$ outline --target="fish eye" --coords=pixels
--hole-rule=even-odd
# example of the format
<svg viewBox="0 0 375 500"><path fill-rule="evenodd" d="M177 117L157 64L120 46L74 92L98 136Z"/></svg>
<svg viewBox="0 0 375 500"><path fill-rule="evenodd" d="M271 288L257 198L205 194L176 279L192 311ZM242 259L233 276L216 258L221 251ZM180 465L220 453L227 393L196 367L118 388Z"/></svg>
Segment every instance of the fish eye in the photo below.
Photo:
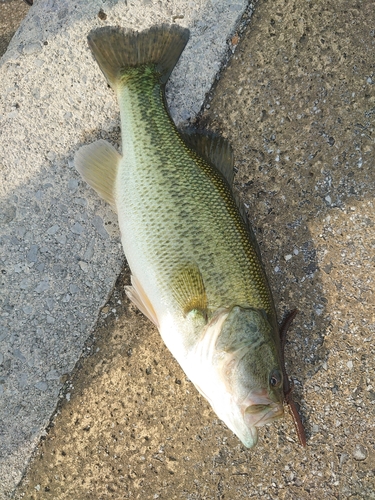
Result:
<svg viewBox="0 0 375 500"><path fill-rule="evenodd" d="M276 369L271 372L269 380L270 386L274 388L279 388L282 382L282 375L280 371Z"/></svg>

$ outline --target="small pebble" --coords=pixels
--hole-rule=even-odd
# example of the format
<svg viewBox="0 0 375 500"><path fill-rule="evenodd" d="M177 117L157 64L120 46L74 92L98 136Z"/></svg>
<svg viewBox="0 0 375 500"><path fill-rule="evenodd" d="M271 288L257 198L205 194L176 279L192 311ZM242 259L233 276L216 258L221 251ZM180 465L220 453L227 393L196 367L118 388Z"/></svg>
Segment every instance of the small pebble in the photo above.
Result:
<svg viewBox="0 0 375 500"><path fill-rule="evenodd" d="M79 289L77 285L73 284L71 284L70 286L69 284L69 289L70 293L74 294L75 293L79 292Z"/></svg>
<svg viewBox="0 0 375 500"><path fill-rule="evenodd" d="M38 42L33 42L35 43L30 43L24 46L22 51L24 55L30 55L38 53L42 51L42 48L40 43Z"/></svg>
<svg viewBox="0 0 375 500"><path fill-rule="evenodd" d="M35 387L42 392L44 392L47 390L47 386L48 387L46 382L42 381L35 383Z"/></svg>
<svg viewBox="0 0 375 500"><path fill-rule="evenodd" d="M87 248L83 257L85 261L90 261L94 254L95 243L95 239L92 239L89 244Z"/></svg>
<svg viewBox="0 0 375 500"><path fill-rule="evenodd" d="M77 190L78 186L78 180L76 179L70 179L68 183L68 189L73 192Z"/></svg>
<svg viewBox="0 0 375 500"><path fill-rule="evenodd" d="M75 234L80 235L83 233L84 229L82 226L82 225L77 222L69 229Z"/></svg>
<svg viewBox="0 0 375 500"><path fill-rule="evenodd" d="M22 308L23 312L27 315L31 314L33 312L33 308L29 305L27 305Z"/></svg>
<svg viewBox="0 0 375 500"><path fill-rule="evenodd" d="M61 245L65 245L67 240L66 236L64 235L58 235L57 234L56 239Z"/></svg>
<svg viewBox="0 0 375 500"><path fill-rule="evenodd" d="M73 200L75 204L85 207L87 206L87 200L84 198L80 198L76 197L78 198L74 198L74 200Z"/></svg>
<svg viewBox="0 0 375 500"><path fill-rule="evenodd" d="M343 464L348 460L349 456L347 453L342 453L340 456L339 462L339 466L342 467Z"/></svg>
<svg viewBox="0 0 375 500"><path fill-rule="evenodd" d="M87 273L88 271L88 264L86 262L82 261L80 261L79 264L80 267L83 272Z"/></svg>
<svg viewBox="0 0 375 500"><path fill-rule="evenodd" d="M353 454L353 458L358 461L362 461L366 459L368 454L367 449L362 445L361 444L357 444L355 447Z"/></svg>
<svg viewBox="0 0 375 500"><path fill-rule="evenodd" d="M41 293L49 289L49 285L48 281L41 281L35 289L34 291L38 293Z"/></svg>
<svg viewBox="0 0 375 500"><path fill-rule="evenodd" d="M18 111L16 110L13 111L7 114L7 119L12 119L16 117L17 117L18 113Z"/></svg>
<svg viewBox="0 0 375 500"><path fill-rule="evenodd" d="M53 369L49 371L46 376L47 380L57 380L61 377L60 376L56 370Z"/></svg>
<svg viewBox="0 0 375 500"><path fill-rule="evenodd" d="M22 280L20 284L20 289L23 290L27 290L30 286L31 285L29 279L26 278Z"/></svg>
<svg viewBox="0 0 375 500"><path fill-rule="evenodd" d="M38 258L37 259L38 251L38 246L36 245L31 245L30 248L29 252L27 254L27 258L28 262L37 262Z"/></svg>
<svg viewBox="0 0 375 500"><path fill-rule="evenodd" d="M59 228L59 226L58 225L54 225L52 226L47 230L47 234L52 235L53 235L58 232Z"/></svg>
<svg viewBox="0 0 375 500"><path fill-rule="evenodd" d="M50 312L51 311L53 310L55 306L55 300L49 297L46 300L46 304Z"/></svg>
<svg viewBox="0 0 375 500"><path fill-rule="evenodd" d="M23 355L19 349L14 349L13 354L15 357L19 359L23 362L27 361L26 360L25 356Z"/></svg>
<svg viewBox="0 0 375 500"><path fill-rule="evenodd" d="M105 239L107 239L110 237L109 236L103 224L103 221L101 217L99 216L95 216L92 221L92 223L95 228L100 235L101 236Z"/></svg>
<svg viewBox="0 0 375 500"><path fill-rule="evenodd" d="M54 161L56 159L56 155L53 151L49 151L46 155L46 156L50 161Z"/></svg>

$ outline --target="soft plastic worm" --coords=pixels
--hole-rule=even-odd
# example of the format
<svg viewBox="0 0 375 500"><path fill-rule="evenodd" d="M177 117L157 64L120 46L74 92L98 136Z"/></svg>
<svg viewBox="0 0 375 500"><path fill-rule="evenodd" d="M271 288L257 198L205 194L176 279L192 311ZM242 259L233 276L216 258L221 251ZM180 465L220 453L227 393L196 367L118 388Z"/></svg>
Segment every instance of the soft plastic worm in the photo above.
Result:
<svg viewBox="0 0 375 500"><path fill-rule="evenodd" d="M296 406L292 396L293 383L291 383L285 369L285 359L284 355L287 331L299 310L295 309L288 313L281 324L279 332L281 344L281 358L283 374L283 385L284 399L288 406L293 419L298 437L301 445L305 447L307 443L305 430Z"/></svg>

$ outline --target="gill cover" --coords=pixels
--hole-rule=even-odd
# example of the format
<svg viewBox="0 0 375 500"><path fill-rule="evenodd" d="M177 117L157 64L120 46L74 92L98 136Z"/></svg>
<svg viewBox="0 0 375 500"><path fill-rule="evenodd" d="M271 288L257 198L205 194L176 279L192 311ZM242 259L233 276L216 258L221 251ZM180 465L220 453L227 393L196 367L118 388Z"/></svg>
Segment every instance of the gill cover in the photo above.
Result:
<svg viewBox="0 0 375 500"><path fill-rule="evenodd" d="M208 400L217 414L238 437L246 447L250 448L256 445L258 438L257 428L283 416L283 380L278 349L270 322L263 311L235 306L229 311L221 312L218 318L208 324L204 335L194 352L195 360L199 362L200 370L196 365L192 379L199 390ZM207 366L211 367L208 372Z"/></svg>

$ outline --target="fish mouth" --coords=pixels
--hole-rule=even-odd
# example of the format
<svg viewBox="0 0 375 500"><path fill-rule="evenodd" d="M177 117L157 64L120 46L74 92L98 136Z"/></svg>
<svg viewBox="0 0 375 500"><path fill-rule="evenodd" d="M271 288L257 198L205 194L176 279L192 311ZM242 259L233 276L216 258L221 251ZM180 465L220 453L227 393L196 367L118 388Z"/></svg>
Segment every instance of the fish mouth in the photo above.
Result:
<svg viewBox="0 0 375 500"><path fill-rule="evenodd" d="M280 418L284 415L284 409L282 401L274 402L265 390L260 391L255 391L250 394L246 401L246 406L244 410L244 421L248 427L260 427Z"/></svg>
<svg viewBox="0 0 375 500"><path fill-rule="evenodd" d="M272 403L268 405L251 405L245 410L244 417L245 422L248 427L260 427L280 418L284 415L284 409L282 404L278 403Z"/></svg>
<svg viewBox="0 0 375 500"><path fill-rule="evenodd" d="M267 424L283 416L284 412L283 403L273 403L268 397L268 404L252 404L246 408L242 416L243 419L241 423L234 427L233 430L242 442L247 448L252 448L257 444L258 438L258 428Z"/></svg>

